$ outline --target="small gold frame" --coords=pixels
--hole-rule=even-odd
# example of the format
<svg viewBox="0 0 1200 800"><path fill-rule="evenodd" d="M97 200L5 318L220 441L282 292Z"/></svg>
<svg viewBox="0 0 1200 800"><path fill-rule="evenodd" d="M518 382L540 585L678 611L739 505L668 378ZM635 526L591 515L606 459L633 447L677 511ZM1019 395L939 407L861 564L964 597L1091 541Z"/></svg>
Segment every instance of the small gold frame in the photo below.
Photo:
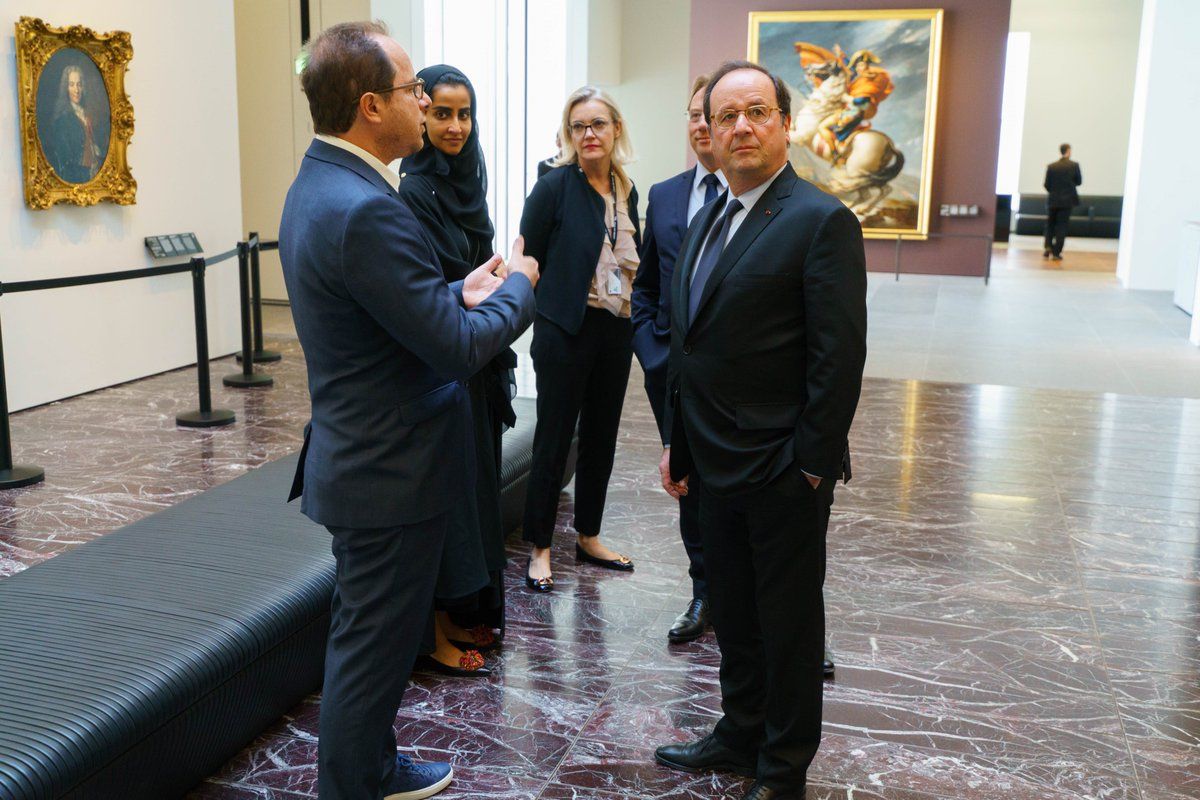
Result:
<svg viewBox="0 0 1200 800"><path fill-rule="evenodd" d="M15 34L25 200L30 209L46 209L61 201L85 207L106 200L122 205L135 204L137 187L125 154L134 129L134 113L124 88L124 77L133 54L130 33L121 31L99 34L85 26L54 27L37 18L21 17L15 27ZM60 117L50 117L64 99L73 104L74 115L66 114L62 129L76 126L74 132L81 154L79 165L61 156L65 146L54 146L47 154L46 138L54 133ZM40 82L52 58L58 66L50 78L58 77L61 85L50 113L38 106L48 98L49 91L39 91ZM86 88L93 65L102 79L107 102L107 129L98 124L106 121L98 114L89 113L103 108L90 99L97 92ZM70 96L68 70L78 75L80 101ZM65 141L70 131L64 131L55 144ZM105 135L103 153L96 140Z"/></svg>

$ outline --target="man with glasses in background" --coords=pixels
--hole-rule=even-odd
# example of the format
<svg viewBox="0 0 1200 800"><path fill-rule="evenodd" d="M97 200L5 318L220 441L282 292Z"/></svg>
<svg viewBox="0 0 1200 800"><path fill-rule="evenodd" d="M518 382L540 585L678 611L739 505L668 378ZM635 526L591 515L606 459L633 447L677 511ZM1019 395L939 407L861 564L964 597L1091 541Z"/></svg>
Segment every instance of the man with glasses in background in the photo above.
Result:
<svg viewBox="0 0 1200 800"><path fill-rule="evenodd" d="M858 401L866 349L866 273L861 228L856 217L836 198L797 178L788 161L789 93L782 80L749 61L722 64L705 90L704 107L716 160L729 184L726 196L701 210L684 238L672 286L671 346L665 428L670 446L662 484L673 497L696 491L713 624L722 656L720 675L723 715L711 734L695 742L658 747L657 762L684 771L728 771L756 778L744 800L801 800L808 770L820 744L823 679L825 540L836 480L850 478L848 434Z"/></svg>
<svg viewBox="0 0 1200 800"><path fill-rule="evenodd" d="M319 722L318 791L321 800L421 800L442 791L452 780L450 764L418 763L397 752L393 724L423 635L432 618L434 591L450 507L472 490L471 419L464 382L506 347L533 321L537 264L515 243L506 278L500 256L495 256L461 282L447 286L436 257L415 216L398 198L399 175L385 165L421 149L424 111L429 104L407 54L378 23L349 23L331 27L308 44L301 80L317 134L288 193L280 229L280 254L296 329L305 355L312 408L292 495L303 495L301 511L332 533L336 571Z"/></svg>

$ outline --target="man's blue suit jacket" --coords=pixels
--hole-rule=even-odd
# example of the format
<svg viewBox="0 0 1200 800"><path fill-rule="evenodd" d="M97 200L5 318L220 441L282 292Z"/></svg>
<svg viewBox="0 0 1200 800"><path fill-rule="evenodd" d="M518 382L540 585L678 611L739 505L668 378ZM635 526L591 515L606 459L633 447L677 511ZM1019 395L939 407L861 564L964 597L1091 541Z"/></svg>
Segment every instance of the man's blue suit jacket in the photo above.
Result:
<svg viewBox="0 0 1200 800"><path fill-rule="evenodd" d="M633 284L631 314L634 331L633 348L645 373L648 391L663 396L651 397L657 421L662 419L661 407L666 398L667 363L669 352L672 302L671 293L672 278L682 242L688 226L687 211L696 171L695 166L650 188L638 273Z"/></svg>
<svg viewBox="0 0 1200 800"><path fill-rule="evenodd" d="M280 228L280 256L295 322L307 364L312 417L297 478L302 484L302 511L319 524L359 528L380 528L416 523L447 511L473 484L470 412L463 383L511 342L534 320L533 288L524 276L513 275L488 299L469 312L462 306L461 283L447 285L430 243L415 217L379 173L356 155L316 139L309 148L287 196Z"/></svg>

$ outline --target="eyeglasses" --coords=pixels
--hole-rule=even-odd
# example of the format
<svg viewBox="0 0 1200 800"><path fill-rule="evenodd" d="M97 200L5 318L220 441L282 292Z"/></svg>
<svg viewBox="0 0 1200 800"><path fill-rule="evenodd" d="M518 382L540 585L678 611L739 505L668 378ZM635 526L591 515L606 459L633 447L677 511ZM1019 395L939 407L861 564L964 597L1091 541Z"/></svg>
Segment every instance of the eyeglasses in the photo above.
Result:
<svg viewBox="0 0 1200 800"><path fill-rule="evenodd" d="M572 122L568 127L574 137L584 137L589 127L596 136L602 136L608 128L612 121L602 118L596 118L589 123L577 122Z"/></svg>
<svg viewBox="0 0 1200 800"><path fill-rule="evenodd" d="M374 90L370 92L379 95L410 88L415 98L419 99L423 97L425 81L421 78L417 78L413 81L382 89Z"/></svg>
<svg viewBox="0 0 1200 800"><path fill-rule="evenodd" d="M739 116L744 115L749 122L757 126L765 125L770 118L773 111L781 111L780 107L774 107L763 105L754 105L743 110L733 109L722 110L712 117L711 121L717 128L728 129L735 127Z"/></svg>

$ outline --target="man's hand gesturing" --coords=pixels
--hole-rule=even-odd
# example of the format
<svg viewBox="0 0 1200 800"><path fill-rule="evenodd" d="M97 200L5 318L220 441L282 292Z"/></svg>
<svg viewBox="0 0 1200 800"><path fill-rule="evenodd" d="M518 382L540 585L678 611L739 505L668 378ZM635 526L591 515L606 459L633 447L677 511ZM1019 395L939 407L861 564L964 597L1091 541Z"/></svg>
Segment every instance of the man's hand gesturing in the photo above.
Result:
<svg viewBox="0 0 1200 800"><path fill-rule="evenodd" d="M521 235L514 240L512 252L508 266L508 275L524 274L535 288L540 274L537 261L533 257L524 255L524 240Z"/></svg>
<svg viewBox="0 0 1200 800"><path fill-rule="evenodd" d="M462 290L464 304L467 309L472 309L488 298L503 282L503 278L496 275L493 271L503 271L504 267L502 258L497 254L469 274L464 280Z"/></svg>

